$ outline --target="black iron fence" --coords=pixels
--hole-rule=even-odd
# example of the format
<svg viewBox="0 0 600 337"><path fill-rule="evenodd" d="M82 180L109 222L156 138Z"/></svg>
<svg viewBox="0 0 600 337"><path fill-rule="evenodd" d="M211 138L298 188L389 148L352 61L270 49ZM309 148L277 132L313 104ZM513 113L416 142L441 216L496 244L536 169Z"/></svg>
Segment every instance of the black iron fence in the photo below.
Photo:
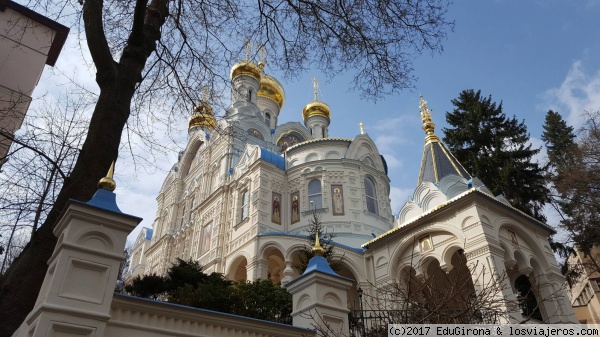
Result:
<svg viewBox="0 0 600 337"><path fill-rule="evenodd" d="M349 312L350 336L355 337L371 337L388 336L387 331L388 324L499 324L500 313L493 310L477 310L469 309L437 310L431 311L423 309L406 309L404 310L357 310Z"/></svg>

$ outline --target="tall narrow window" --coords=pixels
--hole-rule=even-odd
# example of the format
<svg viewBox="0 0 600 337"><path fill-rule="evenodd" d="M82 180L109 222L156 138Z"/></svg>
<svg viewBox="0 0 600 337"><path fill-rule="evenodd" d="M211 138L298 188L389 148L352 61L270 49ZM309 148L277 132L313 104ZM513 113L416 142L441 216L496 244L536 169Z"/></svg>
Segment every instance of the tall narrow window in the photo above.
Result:
<svg viewBox="0 0 600 337"><path fill-rule="evenodd" d="M270 123L271 117L270 113L266 112L268 113L265 113L265 124L270 127Z"/></svg>
<svg viewBox="0 0 600 337"><path fill-rule="evenodd" d="M247 101L250 102L252 101L252 89L249 89L248 92L247 97Z"/></svg>
<svg viewBox="0 0 600 337"><path fill-rule="evenodd" d="M245 220L248 216L249 208L249 195L248 190L244 190L241 195L240 200L241 204L240 213L240 221L241 221Z"/></svg>
<svg viewBox="0 0 600 337"><path fill-rule="evenodd" d="M195 198L193 194L191 198L189 205L190 203L190 211L188 217L188 222L192 220L192 214L194 209L195 203Z"/></svg>
<svg viewBox="0 0 600 337"><path fill-rule="evenodd" d="M314 210L322 208L322 190L321 181L318 179L314 179L309 182L308 189L309 210Z"/></svg>
<svg viewBox="0 0 600 337"><path fill-rule="evenodd" d="M364 183L365 185L365 192L366 196L367 210L372 213L378 214L377 199L376 190L374 182L369 177L365 177Z"/></svg>
<svg viewBox="0 0 600 337"><path fill-rule="evenodd" d="M182 228L185 222L186 208L186 207L185 203L184 203L181 215L181 222L179 228Z"/></svg>

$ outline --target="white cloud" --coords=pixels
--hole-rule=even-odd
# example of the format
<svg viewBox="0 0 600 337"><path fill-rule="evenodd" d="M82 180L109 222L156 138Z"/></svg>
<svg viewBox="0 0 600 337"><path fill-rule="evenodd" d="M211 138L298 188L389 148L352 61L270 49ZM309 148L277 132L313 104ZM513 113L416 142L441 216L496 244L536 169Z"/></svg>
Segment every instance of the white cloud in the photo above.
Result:
<svg viewBox="0 0 600 337"><path fill-rule="evenodd" d="M568 123L577 129L583 124L584 120L582 113L585 111L596 110L600 108L600 69L593 73L586 72L581 61L574 62L561 85L557 88L547 90L545 94L550 108L559 112L564 116Z"/></svg>
<svg viewBox="0 0 600 337"><path fill-rule="evenodd" d="M411 119L406 116L406 115L402 115L394 118L388 118L378 121L376 125L372 127L374 130L379 131L395 131L407 124L406 123Z"/></svg>
<svg viewBox="0 0 600 337"><path fill-rule="evenodd" d="M396 135L391 135L381 134L376 137L374 141L375 142L380 153L390 153L397 149L400 144L408 143L407 141L400 137Z"/></svg>
<svg viewBox="0 0 600 337"><path fill-rule="evenodd" d="M541 148L540 152L532 158L532 162L536 162L540 164L541 165L545 164L547 161L547 154L545 144L541 139L534 137L530 137L530 142L532 146L532 149L539 149Z"/></svg>
<svg viewBox="0 0 600 337"><path fill-rule="evenodd" d="M413 195L414 190L413 189L394 187L396 186L390 186L390 195L392 212L396 217L403 205L407 202L409 197Z"/></svg>
<svg viewBox="0 0 600 337"><path fill-rule="evenodd" d="M399 159L394 155L386 153L382 153L380 154L384 156L387 165L388 167L388 169L398 169L402 167L402 161Z"/></svg>

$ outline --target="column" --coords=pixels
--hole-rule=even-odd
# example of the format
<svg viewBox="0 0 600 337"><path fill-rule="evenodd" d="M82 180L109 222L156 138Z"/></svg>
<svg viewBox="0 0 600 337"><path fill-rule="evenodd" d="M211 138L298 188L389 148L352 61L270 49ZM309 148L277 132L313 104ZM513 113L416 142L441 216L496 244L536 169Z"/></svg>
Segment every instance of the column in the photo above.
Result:
<svg viewBox="0 0 600 337"><path fill-rule="evenodd" d="M120 262L124 259L123 253L127 236L142 219L122 213L115 204L114 183L112 189L100 188L89 202L70 201L64 214L54 230L58 242L51 258L48 262L49 266L40 292L34 308L14 335L21 337L84 336L103 337L106 323L110 318L110 309L118 274Z"/></svg>

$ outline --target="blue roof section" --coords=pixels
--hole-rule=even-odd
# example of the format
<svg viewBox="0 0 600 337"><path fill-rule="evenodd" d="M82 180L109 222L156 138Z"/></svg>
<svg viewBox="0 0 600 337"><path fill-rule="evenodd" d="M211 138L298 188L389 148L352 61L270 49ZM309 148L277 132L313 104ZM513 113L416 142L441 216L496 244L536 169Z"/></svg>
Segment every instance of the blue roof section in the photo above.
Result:
<svg viewBox="0 0 600 337"><path fill-rule="evenodd" d="M309 274L318 272L320 273L329 275L338 278L352 282L355 280L341 276L334 271L330 266L326 258L320 255L316 255L310 259L307 267L303 274L287 283L285 287L289 287L292 284L308 276Z"/></svg>
<svg viewBox="0 0 600 337"><path fill-rule="evenodd" d="M304 239L308 239L309 237L308 235L304 234L291 233L281 232L263 232L256 235L260 237L265 236L284 236L295 237ZM335 246L340 247L348 250L353 251L359 254L362 254L367 250L363 248L358 248L352 247L342 244L335 242L330 242Z"/></svg>
<svg viewBox="0 0 600 337"><path fill-rule="evenodd" d="M72 203L82 204L85 205L101 209L122 215L137 219L142 220L142 218L124 213L118 208L116 201L116 194L106 189L99 188L91 199L87 202L83 202L78 200L72 199L68 200Z"/></svg>
<svg viewBox="0 0 600 337"><path fill-rule="evenodd" d="M153 229L147 228L145 238L147 240L151 240L153 235Z"/></svg>
<svg viewBox="0 0 600 337"><path fill-rule="evenodd" d="M114 212L116 213L123 214L116 204L116 194L108 190L103 188L99 188L94 195L91 200L89 200L86 204L99 208Z"/></svg>
<svg viewBox="0 0 600 337"><path fill-rule="evenodd" d="M266 149L267 148L260 147L261 153L261 159L273 164L274 165L279 168L283 170L285 170L285 160L283 156Z"/></svg>

